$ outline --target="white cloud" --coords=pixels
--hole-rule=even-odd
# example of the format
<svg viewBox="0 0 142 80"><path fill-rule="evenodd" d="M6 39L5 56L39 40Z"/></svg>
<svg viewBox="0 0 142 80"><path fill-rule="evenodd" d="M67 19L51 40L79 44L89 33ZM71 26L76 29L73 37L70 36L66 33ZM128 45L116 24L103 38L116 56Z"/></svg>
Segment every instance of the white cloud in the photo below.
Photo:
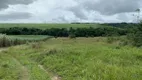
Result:
<svg viewBox="0 0 142 80"><path fill-rule="evenodd" d="M40 22L80 22L131 22L135 21L135 17L131 15L136 13L134 13L134 12L136 8L142 7L140 4L140 1L142 2L141 0L28 0L27 2L20 2L16 2L18 0L15 0L15 3L5 2L9 7L0 11L0 22ZM7 17L3 14L8 14L9 16ZM19 14L23 14L22 15L18 15L18 12ZM22 18L18 16L22 16L23 16ZM16 14L17 15L16 17L14 14ZM11 14L9 13L15 13L13 14ZM8 1L10 0L6 0ZM14 17L11 17L12 16Z"/></svg>

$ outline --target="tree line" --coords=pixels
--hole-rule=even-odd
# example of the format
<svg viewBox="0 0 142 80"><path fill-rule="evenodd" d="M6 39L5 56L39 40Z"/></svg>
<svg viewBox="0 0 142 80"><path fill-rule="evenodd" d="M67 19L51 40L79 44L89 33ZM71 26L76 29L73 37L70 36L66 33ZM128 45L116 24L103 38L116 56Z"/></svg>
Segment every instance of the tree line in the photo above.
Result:
<svg viewBox="0 0 142 80"><path fill-rule="evenodd" d="M111 36L121 36L126 35L127 37L127 41L128 39L130 44L131 43L135 46L142 46L142 23L136 24L132 24L132 25L124 23L118 25L121 25L120 27L114 26L116 25L118 24L115 24L114 22L113 26L115 27L103 27L95 28L91 27L87 28L74 28L70 27L69 29L65 28L53 28L42 30L43 29L33 28L24 28L20 27L4 28L0 28L0 33L10 35L47 35L57 37L74 37L72 38L77 37L97 37L104 36L102 37ZM122 27L123 24L124 27Z"/></svg>
<svg viewBox="0 0 142 80"><path fill-rule="evenodd" d="M11 28L2 28L0 29L0 33L10 35L48 35L56 37L67 37L71 35L74 35L76 37L91 37L106 36L117 36L126 35L129 31L126 29L119 28L113 27L105 27L95 28L91 27L87 28L74 28L70 27L69 29L65 28L53 28L42 30L43 29L31 28L25 28L17 27L13 27Z"/></svg>

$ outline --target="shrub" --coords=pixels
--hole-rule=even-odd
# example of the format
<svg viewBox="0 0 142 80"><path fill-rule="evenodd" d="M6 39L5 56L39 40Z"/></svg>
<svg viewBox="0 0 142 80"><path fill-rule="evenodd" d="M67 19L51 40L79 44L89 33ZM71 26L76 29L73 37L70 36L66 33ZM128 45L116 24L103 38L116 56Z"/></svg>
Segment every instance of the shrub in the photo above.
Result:
<svg viewBox="0 0 142 80"><path fill-rule="evenodd" d="M142 32L138 32L134 35L136 36L133 36L133 45L139 47L141 47L142 45Z"/></svg>
<svg viewBox="0 0 142 80"><path fill-rule="evenodd" d="M129 41L126 39L122 39L124 40L120 40L119 45L121 46L125 46L129 44Z"/></svg>
<svg viewBox="0 0 142 80"><path fill-rule="evenodd" d="M75 39L76 38L75 34L70 34L69 37L71 39Z"/></svg>
<svg viewBox="0 0 142 80"><path fill-rule="evenodd" d="M112 37L107 37L107 43L112 43L117 40L115 39L117 38Z"/></svg>
<svg viewBox="0 0 142 80"><path fill-rule="evenodd" d="M138 26L136 31L132 33L127 35L127 37L129 41L133 46L140 47L142 46L142 23L140 23L139 26Z"/></svg>
<svg viewBox="0 0 142 80"><path fill-rule="evenodd" d="M1 33L0 38L0 47L7 47L12 45L11 42L12 42L8 37L7 39L6 35L2 35Z"/></svg>
<svg viewBox="0 0 142 80"><path fill-rule="evenodd" d="M32 46L32 48L37 49L41 48L41 44L39 43L33 43Z"/></svg>

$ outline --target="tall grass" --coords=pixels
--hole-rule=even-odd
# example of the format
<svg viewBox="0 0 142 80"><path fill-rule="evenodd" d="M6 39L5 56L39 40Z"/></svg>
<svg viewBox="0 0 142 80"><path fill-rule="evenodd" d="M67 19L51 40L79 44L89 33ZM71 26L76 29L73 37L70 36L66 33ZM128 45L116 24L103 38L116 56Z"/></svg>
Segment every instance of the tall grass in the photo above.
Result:
<svg viewBox="0 0 142 80"><path fill-rule="evenodd" d="M23 44L26 43L26 40L22 40L18 39L17 38L13 39L9 37L4 34L0 34L0 47L6 47L10 46Z"/></svg>
<svg viewBox="0 0 142 80"><path fill-rule="evenodd" d="M23 37L12 36L8 36L4 34L0 34L0 47L7 47L11 46L24 44L28 42L34 42L47 40L49 38L51 37L38 38L40 39L34 38L36 39L32 38L23 38L25 37L21 38Z"/></svg>
<svg viewBox="0 0 142 80"><path fill-rule="evenodd" d="M122 47L118 49L117 47L117 43L115 41L111 44L106 42L106 37L105 39L101 38L78 38L74 39L64 38L59 38L55 39L51 39L47 41L42 44L39 44L43 47L33 47L26 45L21 46L17 47L12 47L7 53L17 57L17 60L24 64L26 64L26 68L30 66L29 71L32 71L29 73L33 73L30 75L36 76L40 76L29 80L50 80L48 79L37 79L41 76L46 74L39 71L36 71L40 68L33 68L33 65L36 66L40 64L41 65L48 71L56 74L62 78L62 80L142 80L142 68L141 70L142 62L142 49L134 47L128 46L122 46ZM36 62L36 65L35 63L31 63L31 61ZM24 46L26 49L22 50ZM25 62L30 62L28 63Z"/></svg>

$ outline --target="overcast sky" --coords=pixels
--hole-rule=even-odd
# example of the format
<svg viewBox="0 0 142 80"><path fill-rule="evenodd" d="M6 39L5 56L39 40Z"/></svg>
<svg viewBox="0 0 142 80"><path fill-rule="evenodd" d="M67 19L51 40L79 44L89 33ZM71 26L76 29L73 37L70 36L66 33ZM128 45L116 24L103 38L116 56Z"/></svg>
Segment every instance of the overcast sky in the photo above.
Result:
<svg viewBox="0 0 142 80"><path fill-rule="evenodd" d="M142 7L140 3L142 3L142 0L0 0L0 21L1 23L6 22L6 23L10 22L19 23L39 23L43 22L50 23L57 23L76 22L132 22L136 21L136 17L132 15L134 14L135 16L136 14L135 10L139 8L142 10ZM142 16L142 13L141 14Z"/></svg>

